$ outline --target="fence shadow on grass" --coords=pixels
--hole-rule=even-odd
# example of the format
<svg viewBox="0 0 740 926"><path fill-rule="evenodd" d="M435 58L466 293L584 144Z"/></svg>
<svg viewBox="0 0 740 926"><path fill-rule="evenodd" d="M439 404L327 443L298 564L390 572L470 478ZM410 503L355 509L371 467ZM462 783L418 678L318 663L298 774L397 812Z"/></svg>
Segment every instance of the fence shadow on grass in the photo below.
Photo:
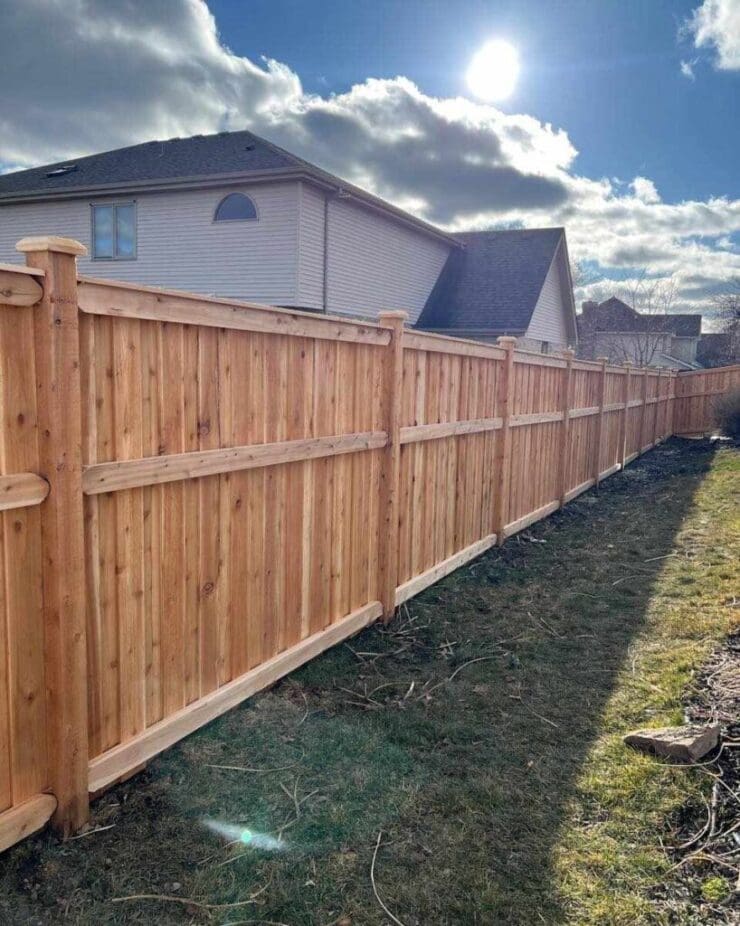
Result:
<svg viewBox="0 0 740 926"><path fill-rule="evenodd" d="M377 833L385 834L374 868L379 892L405 925L563 922L551 859L589 749L600 734L604 709L629 658L630 645L643 628L654 588L714 452L706 443L671 441L560 513L453 574L412 601L388 628L373 627L172 749L131 782L114 789L94 805L93 827L112 827L64 846L47 833L16 847L0 861L0 920L24 924L41 909L65 910L74 923L281 922L289 926L336 923L345 915L356 925L388 923L374 897L369 874ZM201 823L207 817L284 836L287 850L270 855L247 846L229 847ZM111 901L135 893L195 898L200 907L169 900ZM211 908L202 905L238 903L266 884L256 906Z"/></svg>
<svg viewBox="0 0 740 926"><path fill-rule="evenodd" d="M567 921L559 903L552 857L588 752L603 731L603 712L616 687L618 674L629 664L631 644L644 628L651 599L675 537L681 527L713 454L708 446L673 441L602 487L600 496L590 493L560 514L429 591L410 611L429 623L424 640L435 668L446 641L456 641L447 673L482 654L499 653L494 660L469 665L449 684L434 692L426 708L397 714L388 732L421 753L429 774L414 815L392 830L399 838L412 837L408 850L395 851L387 858L400 909L414 911L413 923L555 923Z"/></svg>

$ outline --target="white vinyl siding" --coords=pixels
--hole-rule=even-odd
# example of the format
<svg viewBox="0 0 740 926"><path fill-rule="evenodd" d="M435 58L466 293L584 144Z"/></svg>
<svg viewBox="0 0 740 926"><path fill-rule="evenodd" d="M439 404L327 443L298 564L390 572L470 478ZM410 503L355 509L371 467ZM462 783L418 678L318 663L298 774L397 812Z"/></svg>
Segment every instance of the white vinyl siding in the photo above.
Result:
<svg viewBox="0 0 740 926"><path fill-rule="evenodd" d="M567 321L566 321L568 309L563 300L563 284L561 266L561 251L558 249L548 272L525 335L529 341L548 342L550 350L559 350L567 346L569 339Z"/></svg>
<svg viewBox="0 0 740 926"><path fill-rule="evenodd" d="M136 202L137 258L128 261L82 258L78 262L82 274L278 305L323 310L324 297L324 194L307 183L289 182L246 185L242 187L140 194L130 200ZM327 288L329 313L375 318L384 309L404 309L415 323L447 259L450 245L350 201L331 197L329 205L329 237ZM91 250L91 203L120 202L118 196L0 206L0 261L21 262L14 246L19 239L33 235L58 235L79 240ZM239 222L214 222L214 211L225 194L242 189L255 203L259 220Z"/></svg>
<svg viewBox="0 0 740 926"><path fill-rule="evenodd" d="M673 336L669 348L671 356L689 363L695 363L698 343L698 337Z"/></svg>
<svg viewBox="0 0 740 926"><path fill-rule="evenodd" d="M175 191L137 195L137 259L126 261L79 258L79 267L82 274L281 305L296 305L297 269L298 183L287 183L244 186L258 211L259 221L214 223L214 213L218 204L231 189L216 188L194 191ZM79 240L91 250L91 203L102 204L121 200L120 196L0 206L0 261L19 263L22 257L15 250L15 244L21 238L32 235L59 235Z"/></svg>
<svg viewBox="0 0 740 926"><path fill-rule="evenodd" d="M409 312L409 324L413 324L419 316L449 253L450 246L423 233L404 226L390 218L346 200L334 198L329 203L328 259L328 313L375 318L382 310L401 309Z"/></svg>
<svg viewBox="0 0 740 926"><path fill-rule="evenodd" d="M322 192L301 182L299 194L299 241L298 304L304 308L322 310L324 294L323 284L324 266L324 220L325 198Z"/></svg>

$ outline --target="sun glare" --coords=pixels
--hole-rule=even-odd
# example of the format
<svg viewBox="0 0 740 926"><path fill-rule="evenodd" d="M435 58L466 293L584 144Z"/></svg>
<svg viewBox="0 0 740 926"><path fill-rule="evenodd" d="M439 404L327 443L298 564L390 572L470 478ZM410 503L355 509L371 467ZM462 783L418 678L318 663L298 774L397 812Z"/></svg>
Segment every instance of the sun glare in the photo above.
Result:
<svg viewBox="0 0 740 926"><path fill-rule="evenodd" d="M510 96L516 85L520 68L517 49L507 41L496 39L488 42L475 54L469 66L466 76L468 86L473 95L486 102L492 102L502 100Z"/></svg>

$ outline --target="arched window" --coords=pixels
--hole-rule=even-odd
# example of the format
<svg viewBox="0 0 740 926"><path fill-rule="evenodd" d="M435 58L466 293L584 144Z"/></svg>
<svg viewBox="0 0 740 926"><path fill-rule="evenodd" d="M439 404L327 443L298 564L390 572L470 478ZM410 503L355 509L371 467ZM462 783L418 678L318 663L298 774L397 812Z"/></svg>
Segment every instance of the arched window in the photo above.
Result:
<svg viewBox="0 0 740 926"><path fill-rule="evenodd" d="M214 221L234 221L253 220L257 219L257 211L254 203L249 197L242 193L230 193L223 198L219 203L215 212Z"/></svg>

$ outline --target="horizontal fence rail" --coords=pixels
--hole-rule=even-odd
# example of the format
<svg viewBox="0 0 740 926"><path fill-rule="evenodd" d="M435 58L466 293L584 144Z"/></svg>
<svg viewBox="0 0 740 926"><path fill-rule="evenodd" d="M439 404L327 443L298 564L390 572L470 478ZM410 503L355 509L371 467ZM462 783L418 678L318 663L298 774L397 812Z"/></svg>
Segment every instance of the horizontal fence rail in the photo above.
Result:
<svg viewBox="0 0 740 926"><path fill-rule="evenodd" d="M0 265L0 399L2 403L0 501L3 619L0 623L0 850L51 820L66 832L85 823L91 794L124 777L182 738L328 648L372 623L453 570L561 507L673 433L699 433L712 428L712 398L740 382L740 368L684 374L528 353L506 337L494 345L404 329L402 313L385 313L373 324L76 276L75 258L82 246L66 239L46 238L21 241L29 266Z"/></svg>

